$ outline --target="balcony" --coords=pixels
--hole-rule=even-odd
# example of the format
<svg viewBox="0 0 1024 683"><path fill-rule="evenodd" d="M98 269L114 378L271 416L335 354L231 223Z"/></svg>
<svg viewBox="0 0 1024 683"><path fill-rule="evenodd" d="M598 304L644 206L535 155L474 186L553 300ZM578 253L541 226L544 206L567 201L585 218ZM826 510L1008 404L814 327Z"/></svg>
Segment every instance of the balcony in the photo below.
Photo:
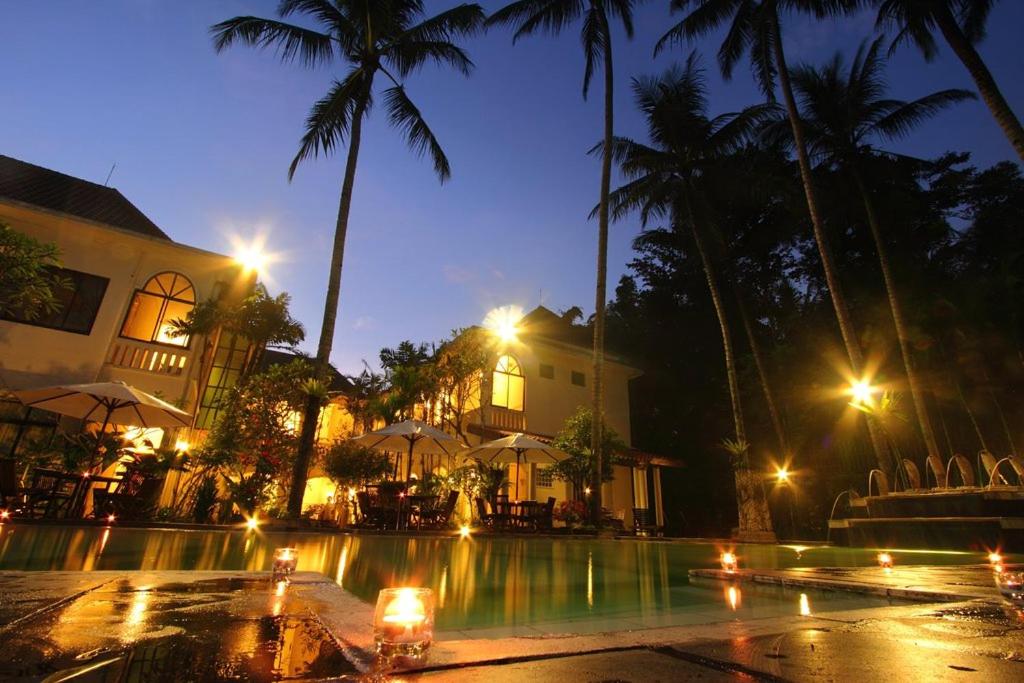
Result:
<svg viewBox="0 0 1024 683"><path fill-rule="evenodd" d="M504 431L519 432L526 432L526 423L525 412L519 411L515 411L500 407L494 406L490 407L489 423L487 426Z"/></svg>
<svg viewBox="0 0 1024 683"><path fill-rule="evenodd" d="M116 340L112 346L107 362L111 367L126 368L170 376L181 376L184 372L189 358L187 349L178 350L160 346L123 340Z"/></svg>

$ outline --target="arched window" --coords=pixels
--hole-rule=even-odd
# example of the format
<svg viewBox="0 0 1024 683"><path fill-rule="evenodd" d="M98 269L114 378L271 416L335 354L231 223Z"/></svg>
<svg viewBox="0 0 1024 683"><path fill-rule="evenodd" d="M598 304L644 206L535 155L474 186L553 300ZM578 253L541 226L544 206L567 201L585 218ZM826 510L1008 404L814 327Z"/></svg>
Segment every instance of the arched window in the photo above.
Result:
<svg viewBox="0 0 1024 683"><path fill-rule="evenodd" d="M151 278L142 289L136 290L121 330L121 337L143 341L179 346L188 346L188 337L175 337L170 334L172 320L185 318L195 305L195 292L192 284L185 276L172 272L163 272Z"/></svg>
<svg viewBox="0 0 1024 683"><path fill-rule="evenodd" d="M492 386L492 405L516 411L524 411L525 379L518 363L511 355L503 355L498 360L493 373Z"/></svg>

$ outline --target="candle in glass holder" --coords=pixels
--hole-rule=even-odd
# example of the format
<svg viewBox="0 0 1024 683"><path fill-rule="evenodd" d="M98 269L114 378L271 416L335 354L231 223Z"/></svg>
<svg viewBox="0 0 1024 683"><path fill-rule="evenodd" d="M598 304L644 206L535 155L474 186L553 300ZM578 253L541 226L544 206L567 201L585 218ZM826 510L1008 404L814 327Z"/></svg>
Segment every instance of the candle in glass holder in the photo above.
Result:
<svg viewBox="0 0 1024 683"><path fill-rule="evenodd" d="M1024 571L1004 571L995 574L995 580L998 588L1003 597L1018 607L1024 607Z"/></svg>
<svg viewBox="0 0 1024 683"><path fill-rule="evenodd" d="M272 568L275 581L292 574L296 570L297 564L298 554L296 549L291 547L277 548L274 553L274 559Z"/></svg>
<svg viewBox="0 0 1024 683"><path fill-rule="evenodd" d="M398 666L414 666L424 662L433 637L434 613L434 595L430 588L394 588L380 590L374 617L374 636L377 655L386 663Z"/></svg>
<svg viewBox="0 0 1024 683"><path fill-rule="evenodd" d="M720 560L722 568L727 572L735 572L738 568L738 559L734 553L730 551L721 553Z"/></svg>

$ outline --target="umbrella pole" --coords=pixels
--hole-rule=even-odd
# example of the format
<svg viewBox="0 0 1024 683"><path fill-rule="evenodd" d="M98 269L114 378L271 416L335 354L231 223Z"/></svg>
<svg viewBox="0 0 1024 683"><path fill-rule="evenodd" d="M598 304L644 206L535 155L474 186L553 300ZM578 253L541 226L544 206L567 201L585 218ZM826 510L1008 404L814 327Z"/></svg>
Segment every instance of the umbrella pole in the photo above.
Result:
<svg viewBox="0 0 1024 683"><path fill-rule="evenodd" d="M409 439L409 448L407 458L407 465L406 480L407 482L411 480L412 469L413 459L413 453L415 441L413 439Z"/></svg>
<svg viewBox="0 0 1024 683"><path fill-rule="evenodd" d="M102 425L97 435L96 441L90 459L89 468L90 472L99 452L102 437L109 422L113 409L113 405L108 405Z"/></svg>
<svg viewBox="0 0 1024 683"><path fill-rule="evenodd" d="M517 450L516 453L516 478L515 497L518 502L519 499L519 486L521 473L520 464L521 451Z"/></svg>

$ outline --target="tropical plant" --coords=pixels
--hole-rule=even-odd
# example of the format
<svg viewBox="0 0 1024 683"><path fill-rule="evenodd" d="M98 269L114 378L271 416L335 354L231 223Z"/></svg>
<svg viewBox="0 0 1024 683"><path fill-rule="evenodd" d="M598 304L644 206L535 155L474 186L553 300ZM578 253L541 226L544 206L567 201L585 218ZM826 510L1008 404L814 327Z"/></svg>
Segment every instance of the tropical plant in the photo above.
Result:
<svg viewBox="0 0 1024 683"><path fill-rule="evenodd" d="M184 319L175 319L170 322L172 336L210 335L220 328L226 333L239 335L250 343L251 347L240 375L246 377L258 369L267 348L285 348L292 349L305 339L304 327L289 314L290 296L284 292L272 298L263 283L256 283L248 295L240 299L222 297L210 299L195 306Z"/></svg>
<svg viewBox="0 0 1024 683"><path fill-rule="evenodd" d="M966 68L996 121L1020 158L1024 162L1024 128L1006 100L994 78L975 47L985 36L985 24L997 0L870 0L878 10L877 24L880 28L891 27L897 31L890 52L903 43L914 43L928 61L933 61L938 51L934 35L937 30Z"/></svg>
<svg viewBox="0 0 1024 683"><path fill-rule="evenodd" d="M864 357L840 279L824 221L785 55L780 14L786 10L810 14L819 19L855 11L861 0L671 0L672 10L692 9L687 16L669 30L658 42L655 52L670 44L702 37L728 23L729 27L718 53L719 64L724 77L729 78L740 59L748 52L755 76L765 96L773 102L777 81L782 93L792 132L797 159L814 236L837 321L854 377L862 377L865 370ZM882 436L869 421L867 425L878 464L883 470L891 471L891 465Z"/></svg>
<svg viewBox="0 0 1024 683"><path fill-rule="evenodd" d="M54 313L62 308L57 293L69 287L69 282L54 271L59 265L59 250L55 244L42 242L15 230L5 223L0 222L0 316L15 315L20 319L28 321L36 320L42 315Z"/></svg>
<svg viewBox="0 0 1024 683"><path fill-rule="evenodd" d="M282 62L298 62L309 68L339 61L349 69L311 109L299 150L288 169L290 179L302 161L323 153L328 155L347 142L348 152L340 196L322 326L316 356L317 366L326 371L332 350L339 299L344 250L363 123L373 103L375 79L385 79L388 85L383 92L389 123L400 131L416 155L429 154L441 182L450 177L450 164L434 134L407 93L403 81L430 61L468 75L473 65L466 52L453 41L473 34L483 26L484 13L478 4L463 4L426 18L422 0L390 0L386 2L367 2L360 0L281 0L278 6L279 20L241 15L213 26L214 44L219 52L239 41L255 47L275 47ZM311 398L305 407L288 508L293 517L300 515L308 470L313 453L319 404ZM300 15L316 23L316 29L286 22L291 15Z"/></svg>
<svg viewBox="0 0 1024 683"><path fill-rule="evenodd" d="M593 327L593 342L592 413L604 416L604 355L607 294L607 264L609 209L608 202L611 180L614 98L612 19L620 20L628 40L633 37L633 10L640 0L516 0L492 14L486 24L504 24L513 28L513 43L540 30L556 35L570 24L582 18L581 39L586 58L583 82L583 97L587 97L591 79L596 69L601 68L604 79L604 125L601 160L601 179L598 210L598 248ZM592 452L596 452L595 482L601 481L603 468L601 449L603 421L599 421L593 432ZM594 517L598 519L601 506L600 486L596 485L593 500Z"/></svg>
<svg viewBox="0 0 1024 683"><path fill-rule="evenodd" d="M382 480L391 470L390 459L384 454L346 439L336 441L327 448L323 458L323 468L328 477L339 487L361 487Z"/></svg>
<svg viewBox="0 0 1024 683"><path fill-rule="evenodd" d="M493 361L485 331L476 328L453 331L451 340L442 343L435 355L434 372L436 391L437 413L441 428L465 441L468 415L479 408L484 374Z"/></svg>
<svg viewBox="0 0 1024 683"><path fill-rule="evenodd" d="M570 455L549 468L553 477L569 484L575 500L585 500L585 490L588 485L592 486L591 499L599 487L594 483L599 481L603 483L613 480L614 476L613 466L620 462L619 454L627 447L615 431L606 425L601 431L600 458L592 451L593 414L589 409L581 407L565 421L563 427L552 441L552 446ZM598 461L603 461L608 466L598 471Z"/></svg>
<svg viewBox="0 0 1024 683"><path fill-rule="evenodd" d="M373 371L364 361L364 369L359 375L349 376L352 388L348 396L347 408L362 433L372 431L374 420L381 417L381 402L384 398L387 387L387 379L384 374Z"/></svg>
<svg viewBox="0 0 1024 683"><path fill-rule="evenodd" d="M884 64L879 54L883 38L879 38L869 45L862 43L848 69L839 53L825 67L801 66L793 70L792 79L799 101L809 154L823 165L849 175L860 196L880 265L890 309L920 431L929 456L940 456L939 450L926 403L926 389L916 366L901 293L890 260L887 243L873 196L876 190L869 181L871 167L878 156L886 154L873 145L879 140L898 139L910 133L913 128L951 104L974 97L972 93L962 90L942 90L910 102L885 98L886 85L882 72Z"/></svg>

